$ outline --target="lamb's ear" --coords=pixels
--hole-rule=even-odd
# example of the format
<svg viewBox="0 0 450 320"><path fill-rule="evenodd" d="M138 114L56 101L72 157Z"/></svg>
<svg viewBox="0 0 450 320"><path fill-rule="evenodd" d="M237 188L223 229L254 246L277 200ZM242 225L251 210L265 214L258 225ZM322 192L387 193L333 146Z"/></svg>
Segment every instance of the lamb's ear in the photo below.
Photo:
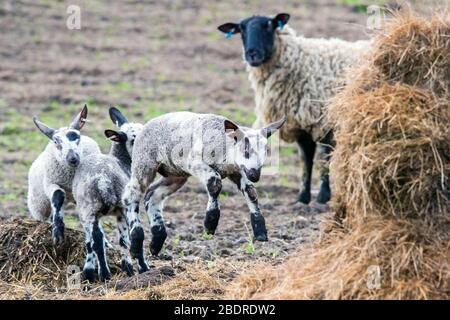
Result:
<svg viewBox="0 0 450 320"><path fill-rule="evenodd" d="M279 129L283 126L287 119L287 118L285 115L283 118L277 121L270 124L266 127L262 129L261 128L261 133L268 138Z"/></svg>
<svg viewBox="0 0 450 320"><path fill-rule="evenodd" d="M226 23L224 24L219 26L218 29L220 31L230 36L234 34L240 33L240 28L239 24L233 23Z"/></svg>
<svg viewBox="0 0 450 320"><path fill-rule="evenodd" d="M70 128L77 130L81 130L82 128L85 124L87 117L88 113L88 109L86 103L83 108L77 116L75 117L70 125Z"/></svg>
<svg viewBox="0 0 450 320"><path fill-rule="evenodd" d="M119 132L112 130L108 129L104 131L105 136L112 141L117 142L122 142L126 141L127 138L125 134L121 132Z"/></svg>
<svg viewBox="0 0 450 320"><path fill-rule="evenodd" d="M225 120L224 122L224 126L225 130L227 136L235 140L236 142L243 138L244 134L242 130L240 129L238 125L237 125L233 122L229 120Z"/></svg>
<svg viewBox="0 0 450 320"><path fill-rule="evenodd" d="M120 128L123 124L128 123L128 121L126 117L116 108L114 107L110 107L109 110L109 114L111 119L114 124Z"/></svg>
<svg viewBox="0 0 450 320"><path fill-rule="evenodd" d="M33 118L33 121L37 128L45 135L50 139L52 140L54 135L55 131L54 129L49 127L43 123L39 121L37 117L35 115Z"/></svg>
<svg viewBox="0 0 450 320"><path fill-rule="evenodd" d="M275 27L281 27L281 28L288 23L289 19L290 19L290 15L286 13L279 13L281 14L277 14L275 18L272 20Z"/></svg>

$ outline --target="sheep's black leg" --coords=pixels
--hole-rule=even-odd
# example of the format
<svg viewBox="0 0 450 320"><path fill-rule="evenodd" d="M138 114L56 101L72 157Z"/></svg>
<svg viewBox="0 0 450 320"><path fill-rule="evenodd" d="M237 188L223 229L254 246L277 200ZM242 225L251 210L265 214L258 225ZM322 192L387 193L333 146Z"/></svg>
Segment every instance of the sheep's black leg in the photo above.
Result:
<svg viewBox="0 0 450 320"><path fill-rule="evenodd" d="M119 243L121 254L121 270L129 276L134 275L133 265L131 259L128 254L129 247L130 243L129 234L129 229L125 214L119 214L117 217L117 223L119 238Z"/></svg>
<svg viewBox="0 0 450 320"><path fill-rule="evenodd" d="M187 178L181 177L164 177L153 183L149 188L148 188L144 197L144 203L149 219L151 227L152 237L150 248L152 255L156 256L160 251L167 237L167 234L162 214L164 200L169 196L181 188L187 180Z"/></svg>
<svg viewBox="0 0 450 320"><path fill-rule="evenodd" d="M332 149L332 134L331 131L321 143L320 148L320 156L321 160L320 167L320 177L321 181L320 190L317 198L317 202L324 204L328 202L331 198L331 194L329 178L329 163L331 155Z"/></svg>
<svg viewBox="0 0 450 320"><path fill-rule="evenodd" d="M234 175L229 177L237 186L244 196L246 200L250 213L251 223L254 235L255 240L262 241L268 241L267 231L265 223L265 219L261 213L258 202L258 197L256 189L253 184L244 177L240 175Z"/></svg>
<svg viewBox="0 0 450 320"><path fill-rule="evenodd" d="M63 211L63 207L65 199L65 193L62 189L58 189L53 192L51 199L52 215L52 235L55 245L61 244L64 240L64 230Z"/></svg>
<svg viewBox="0 0 450 320"><path fill-rule="evenodd" d="M304 169L302 175L302 184L298 200L299 201L305 204L309 203L311 199L311 182L315 151L316 147L316 143L312 139L311 135L303 131L299 136L297 140L301 151L304 164Z"/></svg>
<svg viewBox="0 0 450 320"><path fill-rule="evenodd" d="M102 230L98 220L99 219L95 219L92 225L92 248L96 255L98 263L99 270L98 271L99 279L103 282L111 278L111 274L107 263L106 256L105 243L103 230Z"/></svg>

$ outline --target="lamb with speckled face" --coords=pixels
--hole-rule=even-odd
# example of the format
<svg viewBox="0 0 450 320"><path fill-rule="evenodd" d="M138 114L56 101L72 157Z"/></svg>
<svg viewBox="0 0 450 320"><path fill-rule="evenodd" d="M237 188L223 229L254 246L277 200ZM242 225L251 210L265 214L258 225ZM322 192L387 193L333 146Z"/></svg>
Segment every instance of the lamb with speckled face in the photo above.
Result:
<svg viewBox="0 0 450 320"><path fill-rule="evenodd" d="M150 247L152 255L157 255L162 247L167 235L162 215L164 200L183 186L190 176L197 177L204 185L208 194L208 200L204 225L207 233L214 234L218 224L220 213L218 197L222 187L222 179L228 177L234 182L245 197L250 211L251 222L255 240L268 241L267 232L264 219L259 208L256 190L252 183L259 181L266 155L268 138L285 123L284 118L261 129L254 129L242 127L221 116L210 114L201 114L186 112L174 112L156 118L148 122L136 139L132 157L132 173L123 195L123 202L127 209L127 216L130 224L131 256L138 261L140 273L148 270L143 251L144 231L139 218L139 204L143 194L145 208L150 221L152 236ZM163 177L154 182L157 172Z"/></svg>
<svg viewBox="0 0 450 320"><path fill-rule="evenodd" d="M80 131L84 125L87 117L88 110L86 104L78 115L77 115L69 126L56 129L51 128L38 120L36 116L33 119L34 123L43 134L51 140L47 145L45 149L32 164L29 170L28 177L28 191L27 202L29 211L33 218L42 221L50 220L52 224L52 236L55 244L59 244L63 242L64 238L64 207L68 200L72 199L72 184L75 173L80 165L88 155L101 153L99 147L95 141L88 137L80 134Z"/></svg>
<svg viewBox="0 0 450 320"><path fill-rule="evenodd" d="M327 118L327 102L342 85L341 80L346 69L357 61L368 48L370 41L349 42L337 39L317 39L297 36L294 30L287 25L290 15L282 12L273 18L262 16L253 16L243 20L239 23L225 23L217 28L229 37L234 34L241 34L247 69L255 97L255 112L257 119L253 127L258 128L283 116L287 116L287 122L280 131L280 137L287 142L297 142L302 153L305 169L302 173L302 183L298 199L302 203L308 204L311 199L311 179L316 147L320 146L321 168L321 185L317 199L318 203L327 203L331 196L329 183L328 164L333 143L332 129Z"/></svg>
<svg viewBox="0 0 450 320"><path fill-rule="evenodd" d="M121 269L130 276L134 274L132 262L128 254L129 246L129 230L125 212L121 200L124 187L129 180L131 169L131 155L135 138L143 128L142 124L129 122L117 108L112 107L108 110L112 121L118 127L120 131L105 130L105 136L113 142L109 154L94 154L87 156L76 171L73 181L73 195L77 205L77 210L86 235L86 258L83 272L85 279L92 281L96 280L95 269L96 261L98 266L98 277L101 282L110 279L111 275L106 256L105 236L100 223L100 217L107 215L115 216L117 220L118 240L121 252Z"/></svg>

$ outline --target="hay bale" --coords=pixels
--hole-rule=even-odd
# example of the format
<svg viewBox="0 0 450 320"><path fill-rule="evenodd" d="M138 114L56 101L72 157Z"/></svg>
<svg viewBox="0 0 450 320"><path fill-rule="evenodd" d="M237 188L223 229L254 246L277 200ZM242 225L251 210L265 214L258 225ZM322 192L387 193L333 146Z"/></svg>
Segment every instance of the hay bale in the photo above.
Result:
<svg viewBox="0 0 450 320"><path fill-rule="evenodd" d="M365 65L350 71L348 86L334 98L329 108L331 119L335 125L336 147L330 168L334 182L333 207L336 213L335 219L326 221L328 231L317 244L300 251L296 257L278 267L261 267L259 272L243 275L230 287L229 296L233 298L334 299L450 299L450 192L449 188L450 164L450 14L445 10L431 19L421 18L410 12L395 17L376 38ZM367 286L368 272L373 265L380 273L380 287Z"/></svg>
<svg viewBox="0 0 450 320"><path fill-rule="evenodd" d="M65 240L63 244L57 248L53 245L50 224L27 219L17 218L13 218L3 222L0 226L0 280L5 281L9 283L14 282L29 283L40 286L48 290L60 289L66 287L67 266L71 265L75 265L81 268L84 264L85 253L84 242L84 233L70 229L66 229ZM114 274L120 270L120 254L115 250L109 249L108 254L111 270Z"/></svg>

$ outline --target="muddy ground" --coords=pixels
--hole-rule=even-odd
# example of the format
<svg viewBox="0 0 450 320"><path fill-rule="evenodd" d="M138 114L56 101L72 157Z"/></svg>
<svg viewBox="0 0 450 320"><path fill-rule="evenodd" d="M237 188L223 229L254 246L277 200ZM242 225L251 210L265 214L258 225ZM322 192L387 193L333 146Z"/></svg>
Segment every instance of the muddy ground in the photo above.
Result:
<svg viewBox="0 0 450 320"><path fill-rule="evenodd" d="M2 218L28 216L26 204L27 169L48 141L33 126L31 118L35 114L54 127L65 125L85 102L89 107L89 121L83 132L96 139L104 151L108 151L108 142L102 135L103 130L112 127L107 115L108 105L119 105L132 121L143 122L168 111L183 110L221 114L247 126L253 122L253 98L241 54L241 44L239 36L227 41L216 29L219 24L240 19L255 14L273 14L286 11L291 14L290 25L303 35L318 37L338 37L348 40L367 39L366 17L361 7L347 0L261 1L124 1L6 1L0 3L0 150L0 214ZM230 183L226 182L220 199L222 215L216 235L212 238L203 235L202 225L207 198L202 186L194 179L167 201L165 216L169 237L159 258L149 258L154 266L204 263L209 266L218 261L226 261L231 265L238 262L264 259L278 264L293 250L319 237L319 223L330 209L312 202L310 206L294 205L301 170L296 146L283 144L279 169L277 175L265 176L257 186L270 237L269 243L251 243L249 216L244 199ZM69 3L81 6L81 30L69 30L66 26L66 10ZM80 229L74 209L70 205L65 218L68 227ZM115 242L114 220L106 218L104 224L111 242ZM233 277L241 270L237 270L228 277ZM147 219L143 218L149 235Z"/></svg>

